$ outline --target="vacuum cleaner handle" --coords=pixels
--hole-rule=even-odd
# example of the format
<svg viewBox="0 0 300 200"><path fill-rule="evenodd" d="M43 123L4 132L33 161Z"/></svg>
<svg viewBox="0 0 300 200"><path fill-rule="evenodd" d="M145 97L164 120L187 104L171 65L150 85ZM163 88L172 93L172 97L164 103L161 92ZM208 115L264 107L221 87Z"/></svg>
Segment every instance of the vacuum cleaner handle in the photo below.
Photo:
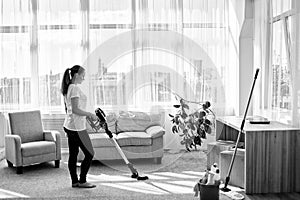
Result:
<svg viewBox="0 0 300 200"><path fill-rule="evenodd" d="M127 165L128 163L129 165L129 162L125 155L121 149L119 145L115 139L116 138L111 137L113 138L111 138L114 143L115 146L118 152L121 156Z"/></svg>
<svg viewBox="0 0 300 200"><path fill-rule="evenodd" d="M108 126L106 122L106 116L104 112L101 108L97 108L95 111L95 113L98 118L100 122L99 122L105 130L106 134L111 138L113 138L113 134L112 133L108 128Z"/></svg>

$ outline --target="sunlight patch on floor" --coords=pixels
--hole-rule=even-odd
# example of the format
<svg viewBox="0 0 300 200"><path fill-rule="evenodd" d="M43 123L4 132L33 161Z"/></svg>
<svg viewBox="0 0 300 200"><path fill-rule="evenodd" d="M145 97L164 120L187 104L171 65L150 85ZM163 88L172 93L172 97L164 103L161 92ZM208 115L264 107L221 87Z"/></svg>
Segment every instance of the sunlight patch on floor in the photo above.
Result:
<svg viewBox="0 0 300 200"><path fill-rule="evenodd" d="M180 178L189 179L196 179L200 177L196 176L188 175L178 173L170 172L156 172L152 174L164 176L168 176Z"/></svg>
<svg viewBox="0 0 300 200"><path fill-rule="evenodd" d="M108 186L120 189L122 189L130 191L138 192L148 194L154 194L158 195L169 194L169 193L158 188L149 184L142 182L135 182L131 183L103 183L100 185Z"/></svg>
<svg viewBox="0 0 300 200"><path fill-rule="evenodd" d="M2 189L0 189L0 199L16 198L29 198L28 196L14 192Z"/></svg>
<svg viewBox="0 0 300 200"><path fill-rule="evenodd" d="M195 181L168 181L168 183L172 184L181 185L189 187L192 187L193 188L197 182Z"/></svg>
<svg viewBox="0 0 300 200"><path fill-rule="evenodd" d="M148 194L162 195L171 194L190 194L194 193L193 189L195 185L205 172L185 171L180 173L168 172L161 172L147 173L140 176L148 176L150 179L143 181L139 181L136 179L131 178L131 174L117 175L105 175L107 174L94 175L88 174L87 178L89 182L98 183L105 186L116 188L123 190Z"/></svg>
<svg viewBox="0 0 300 200"><path fill-rule="evenodd" d="M130 176L126 177L128 176L111 175L102 174L98 175L94 175L88 174L87 177L88 181L91 182L119 182L130 181L128 182L133 181L137 180L136 179L132 179Z"/></svg>
<svg viewBox="0 0 300 200"><path fill-rule="evenodd" d="M168 191L174 194L187 194L194 193L193 191L193 187L187 187L175 185L167 183L153 182L152 183L152 184L160 188L164 188L163 189Z"/></svg>
<svg viewBox="0 0 300 200"><path fill-rule="evenodd" d="M201 172L191 171L184 171L181 173L188 174L198 176L198 178L202 178L200 177L204 176L205 172Z"/></svg>

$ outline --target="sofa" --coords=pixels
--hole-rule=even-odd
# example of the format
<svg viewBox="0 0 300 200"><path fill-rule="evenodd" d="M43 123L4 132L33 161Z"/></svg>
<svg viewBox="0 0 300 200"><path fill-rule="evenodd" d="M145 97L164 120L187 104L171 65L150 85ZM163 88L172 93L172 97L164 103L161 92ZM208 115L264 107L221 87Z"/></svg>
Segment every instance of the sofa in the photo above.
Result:
<svg viewBox="0 0 300 200"><path fill-rule="evenodd" d="M112 133L117 142L128 159L139 159L143 158L152 159L155 163L160 164L163 156L163 137L165 133L164 124L164 113L150 113L134 111L121 111L117 112L111 112L106 114L107 124L109 129ZM115 160L122 159L117 150L113 142L102 129L95 133L95 131L87 123L87 129L91 139L95 154L93 159L101 162L109 160ZM77 159L82 160L84 156L81 151Z"/></svg>

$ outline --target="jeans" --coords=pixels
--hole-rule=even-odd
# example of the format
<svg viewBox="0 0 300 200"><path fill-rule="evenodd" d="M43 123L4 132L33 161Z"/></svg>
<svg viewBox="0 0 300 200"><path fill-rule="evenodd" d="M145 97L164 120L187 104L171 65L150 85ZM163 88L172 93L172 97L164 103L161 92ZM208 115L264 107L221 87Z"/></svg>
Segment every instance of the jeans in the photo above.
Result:
<svg viewBox="0 0 300 200"><path fill-rule="evenodd" d="M72 184L79 182L81 183L85 183L87 174L94 156L94 152L92 144L89 136L86 130L80 131L75 131L69 130L64 127L64 131L66 132L68 139L69 152L68 167L70 174L72 182ZM78 182L77 171L77 165L76 167L78 152L79 154L79 148L81 148L81 149L84 154L84 158L81 164L80 174L80 178Z"/></svg>

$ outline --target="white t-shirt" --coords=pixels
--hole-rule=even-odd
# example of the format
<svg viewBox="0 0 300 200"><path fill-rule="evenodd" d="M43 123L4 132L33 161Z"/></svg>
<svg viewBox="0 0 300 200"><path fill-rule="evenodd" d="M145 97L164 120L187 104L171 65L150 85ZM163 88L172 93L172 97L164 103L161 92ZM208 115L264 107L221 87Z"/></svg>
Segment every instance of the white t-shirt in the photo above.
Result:
<svg viewBox="0 0 300 200"><path fill-rule="evenodd" d="M85 111L87 103L87 98L78 85L74 84L70 84L68 88L68 90L67 94L64 98L64 100L66 104L67 111L66 116L64 123L64 127L70 130L77 131L85 130L86 128L86 116L80 116L76 114L75 115L72 111L71 99L75 97L78 97L79 99L78 104L78 108Z"/></svg>

